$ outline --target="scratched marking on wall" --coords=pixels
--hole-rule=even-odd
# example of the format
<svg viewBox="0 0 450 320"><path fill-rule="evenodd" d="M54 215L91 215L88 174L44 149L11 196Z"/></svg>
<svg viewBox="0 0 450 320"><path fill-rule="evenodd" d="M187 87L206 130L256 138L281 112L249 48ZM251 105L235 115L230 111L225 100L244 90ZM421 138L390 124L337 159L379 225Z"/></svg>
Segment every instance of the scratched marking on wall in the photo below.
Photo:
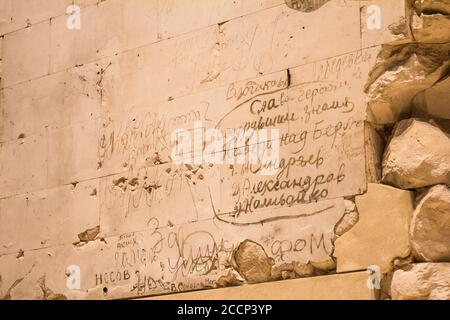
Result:
<svg viewBox="0 0 450 320"><path fill-rule="evenodd" d="M99 159L106 165L126 163L119 172L101 179L99 194L102 221L107 225L103 231L111 235L117 235L117 248L112 259L115 267L110 270L98 270L93 285L105 285L105 278L112 277L130 287L130 294L155 294L215 287L218 279L232 271L233 253L242 241L249 239L259 244L271 258L275 267L295 262L326 261L330 259L334 226L344 214L343 197L364 192L365 182L363 136L365 104L362 96L354 94L355 88L363 85L361 79L373 57L369 51L361 51L301 67L265 76L253 80L233 83L201 94L169 101L159 113L150 113L144 109L134 114L124 123L110 119L108 124L102 126L99 145ZM259 176L258 172L264 164L222 165L173 165L168 152L178 142L170 140L170 130L181 127L188 129L200 119L205 128L216 128L224 132L231 128L280 128L281 138L266 145L268 149L274 142L280 145L281 158L277 173L272 176ZM223 156L230 152L246 152L246 148L237 151L223 144ZM151 156L156 149L158 159Z"/></svg>

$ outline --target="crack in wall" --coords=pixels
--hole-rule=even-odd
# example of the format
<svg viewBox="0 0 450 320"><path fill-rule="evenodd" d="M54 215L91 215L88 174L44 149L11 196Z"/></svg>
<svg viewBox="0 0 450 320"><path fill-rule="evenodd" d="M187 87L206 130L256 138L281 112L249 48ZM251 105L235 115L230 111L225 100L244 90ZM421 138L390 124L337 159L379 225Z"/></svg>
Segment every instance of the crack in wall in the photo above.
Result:
<svg viewBox="0 0 450 320"><path fill-rule="evenodd" d="M67 300L67 298L65 295L58 293L54 293L51 289L46 286L46 276L44 275L37 282L43 294L42 299L45 300Z"/></svg>
<svg viewBox="0 0 450 320"><path fill-rule="evenodd" d="M35 264L33 264L31 268L23 277L16 280L13 283L7 290L4 296L0 298L0 300L11 300L12 298L11 294L12 290L22 283L23 280L31 273L35 266Z"/></svg>

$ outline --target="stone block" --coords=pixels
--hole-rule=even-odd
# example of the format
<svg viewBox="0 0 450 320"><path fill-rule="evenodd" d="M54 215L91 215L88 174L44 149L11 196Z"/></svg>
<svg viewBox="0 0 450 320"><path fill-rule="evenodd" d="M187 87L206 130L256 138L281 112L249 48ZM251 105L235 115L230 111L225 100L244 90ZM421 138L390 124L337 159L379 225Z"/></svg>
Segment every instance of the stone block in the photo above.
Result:
<svg viewBox="0 0 450 320"><path fill-rule="evenodd" d="M450 300L450 263L422 263L420 264L414 264L406 270L398 270L394 273L391 285L391 294L393 300Z"/></svg>
<svg viewBox="0 0 450 320"><path fill-rule="evenodd" d="M404 189L411 189L424 187L444 183L450 183L450 137L438 127L430 123L416 119L410 119L399 122L395 128L393 135L385 151L383 159L383 182Z"/></svg>
<svg viewBox="0 0 450 320"><path fill-rule="evenodd" d="M446 74L448 68L448 64L444 64L431 73L427 74L427 67L420 63L416 55L411 55L402 66L384 73L370 88L368 95L368 121L378 124L393 124L403 119L407 118L411 115L414 97L421 92L430 88Z"/></svg>
<svg viewBox="0 0 450 320"><path fill-rule="evenodd" d="M366 121L365 126L365 150L366 176L368 183L380 183L382 176L382 162L385 145L386 144L383 129L382 127L374 125Z"/></svg>
<svg viewBox="0 0 450 320"><path fill-rule="evenodd" d="M434 262L450 262L450 191L448 187L444 185L438 185L429 189L427 193L424 195L415 209L411 225L411 242L414 255L419 261Z"/></svg>
<svg viewBox="0 0 450 320"><path fill-rule="evenodd" d="M362 47L365 48L386 43L405 36L404 34L394 34L392 28L400 24L405 23L405 5L404 1L378 0L364 0L360 1L361 9L361 25Z"/></svg>
<svg viewBox="0 0 450 320"><path fill-rule="evenodd" d="M50 54L50 21L45 21L27 28L5 35L3 39L3 53L2 55L3 61L8 61L8 63L4 63L2 69L2 87L8 87L12 85L43 76L49 74Z"/></svg>
<svg viewBox="0 0 450 320"><path fill-rule="evenodd" d="M346 233L338 238L334 244L335 246L334 255L337 259L337 272L346 272L367 269L370 265L375 265L380 267L382 273L388 272L391 268L391 263L395 258L408 256L410 251L409 236L409 227L413 210L413 196L412 192L396 189L388 186L376 184L369 184L367 194L356 197L356 204L359 215L359 219L356 225Z"/></svg>
<svg viewBox="0 0 450 320"><path fill-rule="evenodd" d="M1 175L0 182L0 198L3 198L14 195L44 189L47 185L47 158L46 154L47 146L46 134L45 133L37 135L21 138L0 144L0 169Z"/></svg>
<svg viewBox="0 0 450 320"><path fill-rule="evenodd" d="M4 0L0 5L0 36L26 27L32 25L66 14L68 6L73 5L77 5L81 8L97 4L98 0L59 0L50 2L46 0Z"/></svg>
<svg viewBox="0 0 450 320"><path fill-rule="evenodd" d="M310 278L280 281L276 282L241 286L228 288L169 295L142 299L147 300L376 300L375 291L367 288L367 272L356 272L354 273L332 275Z"/></svg>
<svg viewBox="0 0 450 320"><path fill-rule="evenodd" d="M102 176L99 166L97 152L97 148L85 147L88 145L96 145L98 140L98 120L91 121L72 125L59 129L52 130L48 132L48 148L47 152L48 164L48 187L53 187L71 184Z"/></svg>
<svg viewBox="0 0 450 320"><path fill-rule="evenodd" d="M60 294L72 299L107 299L136 297L214 288L220 286L220 279L237 268L238 272L245 274L251 283L253 271L246 268L241 259L237 264L231 262L236 255L234 250L247 239L257 243L268 256L266 267L293 270L289 267L292 263L305 264L311 261L315 269L330 268L322 266L330 257L332 250L331 240L333 227L343 214L344 209L343 200L334 200L311 207L298 207L287 210L278 210L278 220L270 224L252 223L236 226L217 220L208 220L178 225L163 225L163 218L152 217L147 222L146 229L103 238L101 227L88 241L21 252L21 256L14 254L0 256L0 273L2 277L2 286L0 292L4 295L10 292L12 299L42 299L42 290L35 284L46 275L46 286L56 294ZM81 286L79 290L69 290L66 285L67 280L66 271L67 266L78 266L81 271ZM333 206L328 210L314 215L308 214L312 210L323 208L329 205ZM247 252L241 252L240 256L246 261ZM306 213L305 217L298 217L298 212ZM268 280L275 280L271 271ZM14 285L18 279L22 279L18 284Z"/></svg>
<svg viewBox="0 0 450 320"><path fill-rule="evenodd" d="M187 1L159 0L158 12L159 20L158 26L159 32L159 38L164 39L186 33L209 26L226 22L232 19L270 8L279 5L284 5L284 0L248 0L226 1L222 0L218 1L199 0ZM195 16L197 19L181 19L186 16Z"/></svg>
<svg viewBox="0 0 450 320"><path fill-rule="evenodd" d="M50 69L52 73L107 57L135 48L156 42L157 38L157 19L156 0L132 0L126 1L116 0L100 1L96 6L90 6L81 11L81 29L67 29L67 16L61 16L52 20L51 29L51 62Z"/></svg>
<svg viewBox="0 0 450 320"><path fill-rule="evenodd" d="M47 76L9 87L3 90L1 106L0 107L4 116L4 121L0 130L0 141L5 141L16 139L20 136L28 136L39 133L47 129L59 129L80 122L92 120L98 117L100 112L100 98L96 87L97 77L96 70L80 67Z"/></svg>
<svg viewBox="0 0 450 320"><path fill-rule="evenodd" d="M448 107L448 102L450 98L450 78L440 81L430 88L420 93L415 97L414 102L413 111L413 115L418 117L433 118L437 118L450 120L450 111Z"/></svg>
<svg viewBox="0 0 450 320"><path fill-rule="evenodd" d="M102 103L105 107L104 115L120 116L127 113L130 109L143 107L155 110L158 104L214 87L227 84L228 79L215 72L218 59L218 26L212 26L176 38L170 39L132 50L126 52L115 57L104 59L98 62L99 66L102 70L102 81L98 83L102 91ZM202 63L197 62L197 57L202 57ZM161 57L168 57L162 60Z"/></svg>
<svg viewBox="0 0 450 320"><path fill-rule="evenodd" d="M259 74L265 74L291 67L297 66L360 49L360 31L353 27L359 23L360 16L358 3L349 2L345 4L332 1L315 12L309 13L293 10L286 6L278 6L241 18L233 20L220 26L220 71L233 72L237 73L240 80L252 78ZM339 42L334 46L327 46L326 43L334 42L337 34L339 34ZM321 21L329 21L327 28L321 28ZM335 19L336 16L345 16L347 19Z"/></svg>
<svg viewBox="0 0 450 320"><path fill-rule="evenodd" d="M0 244L0 254L11 254L64 244L69 245L79 241L78 234L99 224L99 210L97 198L98 181L89 181L83 183L38 191L2 199L0 201Z"/></svg>

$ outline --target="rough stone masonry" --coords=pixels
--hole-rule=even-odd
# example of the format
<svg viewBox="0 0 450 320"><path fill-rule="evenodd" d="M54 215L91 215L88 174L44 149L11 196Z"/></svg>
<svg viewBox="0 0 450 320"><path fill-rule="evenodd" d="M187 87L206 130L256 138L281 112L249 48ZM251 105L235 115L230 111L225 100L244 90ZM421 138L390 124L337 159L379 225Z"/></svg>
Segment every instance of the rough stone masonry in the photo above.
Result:
<svg viewBox="0 0 450 320"><path fill-rule="evenodd" d="M238 0L234 1L116 0L0 0L0 299L108 299L154 297L158 298L327 299L450 299L450 0ZM222 164L197 161L174 164L172 151L181 141L173 138L173 132L182 128L191 133L242 128L279 129L279 138L265 142L281 147L275 175L261 175L262 164ZM248 151L248 140L242 151L224 143L218 156ZM207 148L201 144L193 147L189 157Z"/></svg>

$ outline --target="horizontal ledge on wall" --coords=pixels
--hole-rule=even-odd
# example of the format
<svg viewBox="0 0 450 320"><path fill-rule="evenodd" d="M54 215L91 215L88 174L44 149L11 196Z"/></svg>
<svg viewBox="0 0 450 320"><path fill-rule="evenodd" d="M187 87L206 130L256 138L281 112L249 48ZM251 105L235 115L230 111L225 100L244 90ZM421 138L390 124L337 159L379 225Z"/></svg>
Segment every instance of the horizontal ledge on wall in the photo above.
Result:
<svg viewBox="0 0 450 320"><path fill-rule="evenodd" d="M174 294L141 298L137 300L376 300L376 291L367 286L369 274L365 271L358 272L346 273L315 277L271 282L256 284L250 284L239 286Z"/></svg>

